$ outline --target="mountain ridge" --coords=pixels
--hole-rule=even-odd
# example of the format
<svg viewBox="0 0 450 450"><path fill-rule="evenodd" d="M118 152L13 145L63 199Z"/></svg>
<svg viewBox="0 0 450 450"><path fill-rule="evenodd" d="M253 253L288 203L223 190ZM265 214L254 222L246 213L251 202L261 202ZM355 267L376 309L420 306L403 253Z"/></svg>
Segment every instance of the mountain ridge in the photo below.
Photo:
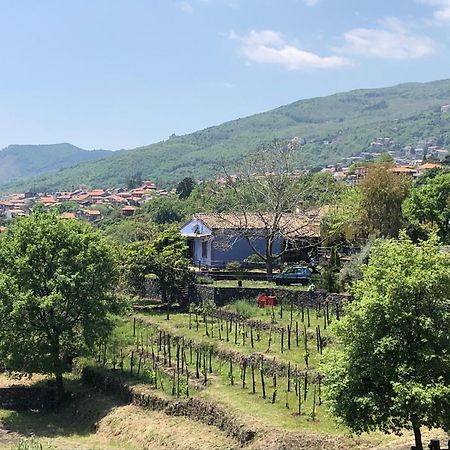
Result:
<svg viewBox="0 0 450 450"><path fill-rule="evenodd" d="M356 155L368 148L373 140L381 136L389 136L397 147L432 139L443 145L450 146L450 116L441 114L440 107L450 102L450 79L423 83L412 82L384 88L360 89L319 97L301 100L250 116L236 119L182 136L175 136L163 141L129 150L116 152L108 158L64 169L29 180L23 183L0 186L1 190L27 190L50 191L80 184L107 187L125 184L127 179L139 173L145 178L150 178L164 186L173 185L183 177L208 178L216 176L225 164L229 170L238 170L244 156L263 143L267 143L276 138L289 139L300 136L302 143L298 151L296 163L299 168L311 168L337 162L347 157Z"/></svg>
<svg viewBox="0 0 450 450"><path fill-rule="evenodd" d="M6 147L0 151L0 185L9 182L20 181L38 175L77 165L83 162L95 161L108 156L113 153L105 150L85 150L68 143L59 143L55 144L14 144Z"/></svg>

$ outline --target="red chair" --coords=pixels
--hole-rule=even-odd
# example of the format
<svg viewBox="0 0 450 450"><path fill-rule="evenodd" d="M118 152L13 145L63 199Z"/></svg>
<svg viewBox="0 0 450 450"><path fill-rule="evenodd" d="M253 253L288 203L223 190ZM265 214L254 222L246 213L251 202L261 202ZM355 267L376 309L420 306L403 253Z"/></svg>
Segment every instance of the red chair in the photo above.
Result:
<svg viewBox="0 0 450 450"><path fill-rule="evenodd" d="M258 298L258 307L261 308L265 308L267 304L267 296L265 295L260 295Z"/></svg>

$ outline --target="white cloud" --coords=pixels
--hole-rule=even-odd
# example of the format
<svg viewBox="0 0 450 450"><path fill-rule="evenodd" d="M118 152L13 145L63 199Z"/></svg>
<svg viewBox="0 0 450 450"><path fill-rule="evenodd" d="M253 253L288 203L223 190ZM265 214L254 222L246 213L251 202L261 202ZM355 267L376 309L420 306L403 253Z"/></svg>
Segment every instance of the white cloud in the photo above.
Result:
<svg viewBox="0 0 450 450"><path fill-rule="evenodd" d="M419 3L426 4L435 7L434 15L434 19L440 22L446 22L450 23L450 0L419 0Z"/></svg>
<svg viewBox="0 0 450 450"><path fill-rule="evenodd" d="M315 6L321 1L319 0L304 0L304 3L308 6Z"/></svg>
<svg viewBox="0 0 450 450"><path fill-rule="evenodd" d="M330 69L345 66L350 64L349 60L340 56L321 56L317 54L303 50L297 46L288 43L280 32L269 30L252 30L244 36L240 36L233 32L229 34L230 39L237 40L240 44L239 53L246 58L247 62L263 63L283 66L289 70L316 69Z"/></svg>
<svg viewBox="0 0 450 450"><path fill-rule="evenodd" d="M400 21L395 18L388 18L382 21L382 27L378 28L359 28L350 30L344 34L344 38L345 44L340 50L346 53L388 59L395 59L399 60L408 59L417 59L428 55L434 53L435 47L433 40L426 36L417 35L412 32Z"/></svg>
<svg viewBox="0 0 450 450"><path fill-rule="evenodd" d="M194 10L193 6L190 3L186 1L182 1L179 5L182 12L183 12L187 14L193 14Z"/></svg>

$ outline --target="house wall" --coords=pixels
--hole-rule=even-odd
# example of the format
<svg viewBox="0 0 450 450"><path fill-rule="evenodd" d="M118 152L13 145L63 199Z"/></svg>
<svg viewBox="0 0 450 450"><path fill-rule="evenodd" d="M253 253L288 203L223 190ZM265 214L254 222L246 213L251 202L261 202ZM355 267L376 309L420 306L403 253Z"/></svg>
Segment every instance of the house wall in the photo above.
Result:
<svg viewBox="0 0 450 450"><path fill-rule="evenodd" d="M205 265L206 265L210 266L212 258L211 259L212 251L211 244L211 240L207 240L208 249L207 256L205 259L202 255L202 242L207 238L194 238L194 250L193 259L194 263L198 264L200 262Z"/></svg>
<svg viewBox="0 0 450 450"><path fill-rule="evenodd" d="M212 253L210 237L212 232L203 222L197 219L192 219L183 226L180 231L181 234L193 242L193 250L192 259L195 264L201 264L205 265L210 266L212 261L211 255ZM208 241L208 247L207 256L203 258L202 251L202 242Z"/></svg>
<svg viewBox="0 0 450 450"><path fill-rule="evenodd" d="M215 236L212 242L212 265L224 265L228 262L233 261L243 262L248 257L255 253L253 249L248 242L246 238L220 235L219 236ZM263 253L265 252L265 239L261 237L252 240L253 246L259 251ZM281 238L274 243L273 249L273 253L277 254L277 253L281 252Z"/></svg>

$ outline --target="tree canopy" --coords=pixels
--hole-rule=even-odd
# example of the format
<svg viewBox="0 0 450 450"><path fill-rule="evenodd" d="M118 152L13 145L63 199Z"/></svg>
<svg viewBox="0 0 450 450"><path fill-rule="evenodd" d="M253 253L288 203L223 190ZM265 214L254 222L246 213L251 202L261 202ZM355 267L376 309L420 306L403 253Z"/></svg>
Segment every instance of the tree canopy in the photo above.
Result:
<svg viewBox="0 0 450 450"><path fill-rule="evenodd" d="M444 242L448 242L450 237L450 230L449 226L450 216L450 173L446 172L441 172L432 177L427 177L425 181L413 189L410 195L406 200L403 208L406 216L411 222L416 223L423 227L436 227L441 238Z"/></svg>
<svg viewBox="0 0 450 450"><path fill-rule="evenodd" d="M162 301L167 304L167 318L169 318L169 310L176 297L181 300L184 288L186 289L193 276L189 269L189 261L186 257L187 247L183 238L179 233L177 227L171 227L162 231L151 241L136 241L125 248L125 261L124 272L125 282L128 287L134 294L145 295L145 283L146 275L153 274L157 276L161 293Z"/></svg>
<svg viewBox="0 0 450 450"><path fill-rule="evenodd" d="M326 382L325 397L332 412L345 424L358 433L379 429L385 432L399 432L404 429L414 429L417 450L422 450L420 427L441 427L450 430L450 261L448 256L439 252L437 239L433 238L417 246L403 236L400 241L390 240L377 242L372 249L369 263L363 270L363 279L356 283L354 300L346 306L344 318L337 323L335 330L341 350L330 350L323 368Z"/></svg>
<svg viewBox="0 0 450 450"><path fill-rule="evenodd" d="M366 235L378 237L397 237L399 232L403 225L402 204L409 192L411 184L411 180L404 175L395 173L390 170L390 165L384 164L375 164L370 167L366 176L362 181L360 185L361 195L360 209L361 215L361 223L365 230Z"/></svg>
<svg viewBox="0 0 450 450"><path fill-rule="evenodd" d="M62 220L53 214L35 213L31 217L19 221L9 229L0 249L0 361L5 370L27 373L42 373L55 374L59 397L63 394L63 372L69 369L72 357L89 353L97 343L106 337L112 328L111 313L117 311L119 304L113 294L113 288L116 269L115 257L105 239L88 225L74 220Z"/></svg>

